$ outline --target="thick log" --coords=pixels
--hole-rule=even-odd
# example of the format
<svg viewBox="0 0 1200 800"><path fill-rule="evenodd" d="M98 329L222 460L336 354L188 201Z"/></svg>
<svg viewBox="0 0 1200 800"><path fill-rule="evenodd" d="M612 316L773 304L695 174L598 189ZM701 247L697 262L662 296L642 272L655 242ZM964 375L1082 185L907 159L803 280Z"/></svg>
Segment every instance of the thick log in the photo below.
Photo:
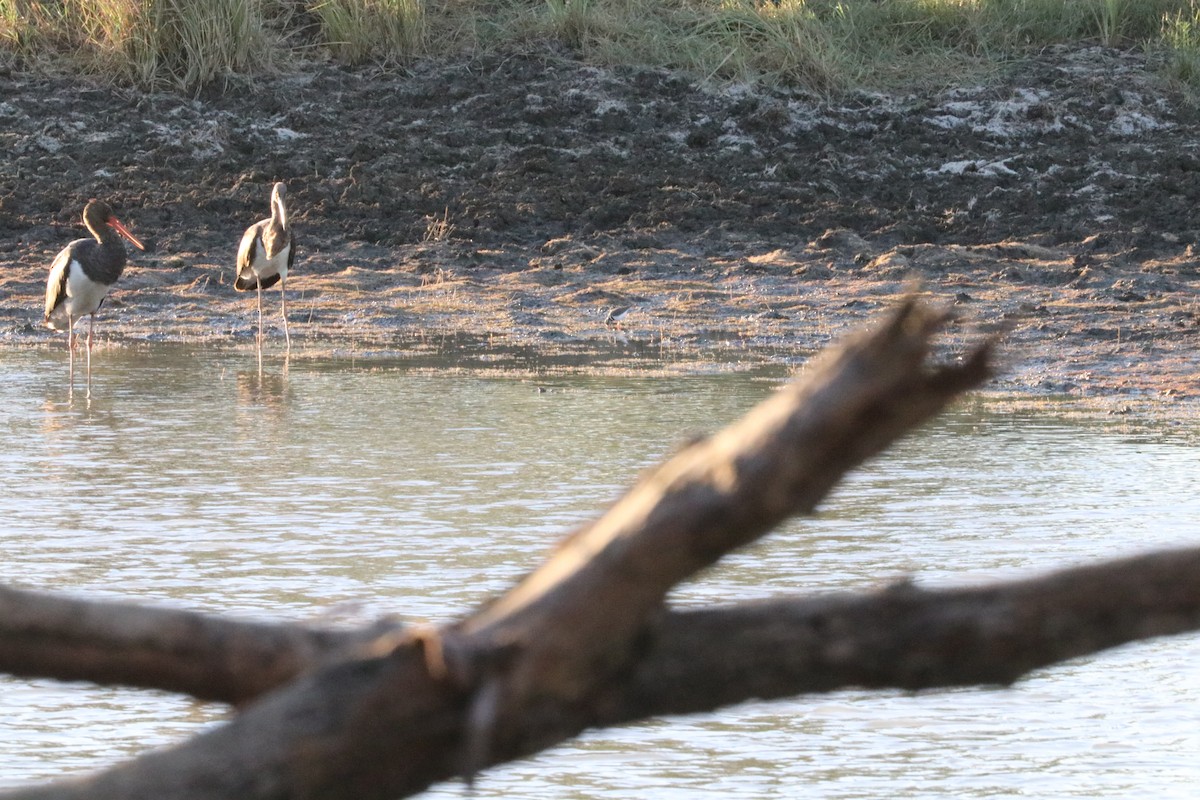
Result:
<svg viewBox="0 0 1200 800"><path fill-rule="evenodd" d="M1200 548L1144 555L986 587L923 591L905 583L873 594L755 602L720 608L664 613L629 673L591 701L549 719L527 714L504 723L523 730L522 743L565 737L564 719L578 731L660 715L705 711L751 699L768 699L854 687L916 689L973 685L1007 685L1033 669L1140 639L1200 629ZM423 644L414 638L386 656L336 664L301 679L259 703L231 723L174 748L149 754L93 778L1 794L5 800L106 800L120 798L383 798L413 795L434 782L464 774L464 736L470 725L468 695L429 675ZM492 750L490 763L516 758L524 752Z"/></svg>

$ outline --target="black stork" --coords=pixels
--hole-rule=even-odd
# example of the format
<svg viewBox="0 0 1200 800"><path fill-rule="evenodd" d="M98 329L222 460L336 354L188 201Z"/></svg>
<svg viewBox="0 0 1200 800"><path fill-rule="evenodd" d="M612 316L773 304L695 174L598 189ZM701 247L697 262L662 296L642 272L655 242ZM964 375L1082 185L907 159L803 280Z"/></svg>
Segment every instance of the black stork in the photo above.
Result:
<svg viewBox="0 0 1200 800"><path fill-rule="evenodd" d="M95 314L102 304L109 290L122 274L128 257L120 236L124 236L137 248L144 250L143 244L126 229L106 202L91 198L84 208L82 220L94 239L83 238L72 241L56 257L51 266L47 283L44 322L49 328L68 331L68 349L73 354L76 344L73 328L76 322L85 315L90 315L87 343L89 379L90 375L90 356Z"/></svg>
<svg viewBox="0 0 1200 800"><path fill-rule="evenodd" d="M271 216L252 225L245 231L240 244L237 259L237 273L233 287L239 291L257 290L258 304L258 343L260 347L263 338L262 321L262 290L279 282L281 290L281 310L287 347L290 353L290 337L287 320L285 291L287 274L294 261L295 251L293 232L288 223L287 209L285 205L286 185L282 182L276 182L273 187L271 195Z"/></svg>

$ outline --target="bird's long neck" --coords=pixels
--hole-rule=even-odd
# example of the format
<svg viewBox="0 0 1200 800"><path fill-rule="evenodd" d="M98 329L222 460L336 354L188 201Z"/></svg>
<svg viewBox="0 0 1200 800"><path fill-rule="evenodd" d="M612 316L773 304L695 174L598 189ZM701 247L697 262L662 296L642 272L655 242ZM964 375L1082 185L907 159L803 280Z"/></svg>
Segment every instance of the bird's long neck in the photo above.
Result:
<svg viewBox="0 0 1200 800"><path fill-rule="evenodd" d="M277 194L273 194L272 201L272 219L280 228L287 229L288 220L287 217L287 210L283 198Z"/></svg>
<svg viewBox="0 0 1200 800"><path fill-rule="evenodd" d="M114 229L106 223L102 223L95 227L89 225L89 229L100 245L105 251L114 252L119 252L123 259L126 253L123 241L121 235Z"/></svg>
<svg viewBox="0 0 1200 800"><path fill-rule="evenodd" d="M85 216L85 224L89 231L100 246L111 245L115 239L119 236L110 226L103 222L99 222Z"/></svg>
<svg viewBox="0 0 1200 800"><path fill-rule="evenodd" d="M103 256L81 259L86 273L91 277L105 283L114 283L121 275L127 260L127 254L120 234L105 222L95 226L89 223L88 228L99 244L100 250Z"/></svg>

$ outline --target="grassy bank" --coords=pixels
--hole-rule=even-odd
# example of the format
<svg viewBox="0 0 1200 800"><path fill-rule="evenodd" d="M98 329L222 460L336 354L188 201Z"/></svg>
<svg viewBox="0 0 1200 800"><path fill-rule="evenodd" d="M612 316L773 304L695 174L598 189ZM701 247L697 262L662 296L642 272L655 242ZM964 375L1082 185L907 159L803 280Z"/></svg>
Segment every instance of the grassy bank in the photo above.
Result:
<svg viewBox="0 0 1200 800"><path fill-rule="evenodd" d="M1167 77L1200 85L1200 0L703 0L0 0L0 56L27 65L85 71L127 85L193 90L208 84L249 79L311 59L331 59L350 64L400 65L417 58L504 49L562 46L593 63L655 65L681 69L705 79L765 81L831 91L857 87L892 87L951 83L967 74L983 73L1050 45L1091 43L1146 48L1159 56Z"/></svg>

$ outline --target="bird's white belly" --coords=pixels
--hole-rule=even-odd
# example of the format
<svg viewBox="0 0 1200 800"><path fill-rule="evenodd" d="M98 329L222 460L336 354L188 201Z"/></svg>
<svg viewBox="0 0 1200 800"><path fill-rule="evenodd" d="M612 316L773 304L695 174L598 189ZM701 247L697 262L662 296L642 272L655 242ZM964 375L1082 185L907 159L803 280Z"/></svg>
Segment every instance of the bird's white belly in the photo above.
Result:
<svg viewBox="0 0 1200 800"><path fill-rule="evenodd" d="M99 308L109 289L109 285L95 282L87 278L78 262L72 261L69 265L65 300L54 310L48 323L56 330L66 330L69 318L74 321L93 313Z"/></svg>
<svg viewBox="0 0 1200 800"><path fill-rule="evenodd" d="M256 239L255 246L255 256L251 268L257 277L261 279L269 278L277 274L284 280L286 280L288 268L288 257L290 250L290 245L285 247L276 254L274 258L268 258L261 236Z"/></svg>

